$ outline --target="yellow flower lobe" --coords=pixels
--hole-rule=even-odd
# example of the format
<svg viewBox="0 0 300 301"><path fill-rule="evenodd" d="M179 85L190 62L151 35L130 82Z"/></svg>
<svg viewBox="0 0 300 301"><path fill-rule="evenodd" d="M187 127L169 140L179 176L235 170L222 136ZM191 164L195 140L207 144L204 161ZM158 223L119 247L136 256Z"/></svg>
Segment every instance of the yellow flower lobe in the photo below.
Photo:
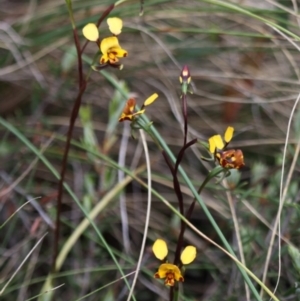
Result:
<svg viewBox="0 0 300 301"><path fill-rule="evenodd" d="M97 41L99 38L99 32L97 27L94 23L90 23L86 25L85 25L83 29L82 30L84 36L87 40L92 41Z"/></svg>
<svg viewBox="0 0 300 301"><path fill-rule="evenodd" d="M224 135L224 141L227 143L229 143L231 140L233 136L234 130L234 128L229 126L228 128L227 126L227 128Z"/></svg>
<svg viewBox="0 0 300 301"><path fill-rule="evenodd" d="M151 104L158 98L158 94L156 93L153 94L145 100L144 104L143 105L143 106L147 106Z"/></svg>
<svg viewBox="0 0 300 301"><path fill-rule="evenodd" d="M154 243L152 247L153 252L156 258L161 259L159 260L164 260L166 257L168 253L168 250L167 245L165 241L161 239L157 239Z"/></svg>
<svg viewBox="0 0 300 301"><path fill-rule="evenodd" d="M107 23L109 27L109 30L115 35L119 35L121 33L123 25L123 21L120 18L114 17L107 19Z"/></svg>
<svg viewBox="0 0 300 301"><path fill-rule="evenodd" d="M196 248L193 246L187 246L183 251L180 258L182 263L185 265L190 264L195 259L196 255Z"/></svg>

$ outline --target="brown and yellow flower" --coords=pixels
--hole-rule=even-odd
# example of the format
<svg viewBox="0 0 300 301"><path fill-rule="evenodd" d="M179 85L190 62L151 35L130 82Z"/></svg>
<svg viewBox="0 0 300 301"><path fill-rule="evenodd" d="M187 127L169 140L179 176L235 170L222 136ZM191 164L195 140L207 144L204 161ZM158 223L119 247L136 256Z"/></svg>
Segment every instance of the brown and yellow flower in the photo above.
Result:
<svg viewBox="0 0 300 301"><path fill-rule="evenodd" d="M128 99L126 103L122 113L119 119L119 122L121 122L125 120L133 121L135 117L144 113L145 111L145 107L150 105L151 104L157 99L158 95L159 94L155 93L153 94L145 100L140 110L136 111L135 106L136 108L136 100L133 98Z"/></svg>
<svg viewBox="0 0 300 301"><path fill-rule="evenodd" d="M114 67L121 67L123 66L118 64L119 60L118 58L126 57L129 53L121 47L118 38L115 36L120 34L122 30L123 23L121 19L116 17L111 18L107 18L107 22L109 29L114 36L105 38L100 42L99 36L99 32L98 28L96 24L92 23L85 25L82 31L85 38L90 41L96 42L101 51L102 55L99 62L103 65L110 65Z"/></svg>
<svg viewBox="0 0 300 301"><path fill-rule="evenodd" d="M212 136L208 139L209 145L209 151L219 163L223 168L230 169L239 169L245 165L244 162L244 157L242 152L240 149L236 150L232 149L228 150L224 150L232 139L234 131L234 127L229 127L226 129L223 139L220 134Z"/></svg>
<svg viewBox="0 0 300 301"><path fill-rule="evenodd" d="M155 278L165 279L165 285L170 286L174 286L176 280L178 282L183 282L184 278L180 269L178 266L170 263L162 263L159 267L157 272L154 275ZM154 243L152 249L154 254L156 258L160 259L161 261L165 260L168 254L168 249L167 245L165 241L161 239L157 239ZM188 246L182 251L180 259L183 265L190 264L195 259L196 255L196 248L193 246Z"/></svg>

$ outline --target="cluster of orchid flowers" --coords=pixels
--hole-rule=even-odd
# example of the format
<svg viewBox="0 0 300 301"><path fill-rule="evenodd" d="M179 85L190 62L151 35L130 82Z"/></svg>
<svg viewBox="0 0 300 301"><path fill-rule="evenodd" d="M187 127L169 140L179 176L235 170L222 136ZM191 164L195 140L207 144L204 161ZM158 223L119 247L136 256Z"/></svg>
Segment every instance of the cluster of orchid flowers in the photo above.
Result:
<svg viewBox="0 0 300 301"><path fill-rule="evenodd" d="M90 41L96 42L96 43L102 54L100 61L100 66L95 67L96 71L109 66L121 69L123 65L120 64L118 58L126 57L128 55L127 51L120 46L117 36L122 32L123 22L120 18L113 17L107 19L108 26L113 36L104 38L100 40L99 30L96 24L92 23L85 25L82 31L85 38ZM226 150L226 148L233 136L234 128L229 126L226 131L223 138L218 134L213 136L208 139L208 146L207 148L212 157L210 159L202 158L205 160L215 160L222 167L227 170L232 169L239 169L245 165L242 151L233 149ZM131 121L133 126L138 119L137 118L145 112L145 108L151 104L157 99L158 95L155 93L148 97L144 102L140 110L136 110L136 100L133 98L128 99L119 120L121 122L127 120ZM182 74L189 73L187 66L185 66L183 70ZM188 76L189 83L192 77ZM180 81L182 84L182 79L180 76Z"/></svg>
<svg viewBox="0 0 300 301"><path fill-rule="evenodd" d="M157 239L153 245L152 249L155 257L164 262L159 267L154 276L156 278L165 279L165 286L175 286L175 281L179 282L183 282L184 280L182 267L193 262L196 256L196 248L193 246L187 246L181 254L180 258L181 264L177 265L167 262L168 248L166 242L161 239ZM233 137L234 128L229 126L226 130L223 138L219 134L211 136L208 140L208 144L207 149L210 153L212 157L211 159L215 160L227 173L229 169L239 169L244 166L244 157L242 151L239 149L235 150L235 149L226 150L226 148ZM127 101L118 122L121 122L127 120L132 122L134 125L139 116L145 113L145 107L153 103L157 99L158 95L155 93L145 100L140 110L136 110L136 99L131 98Z"/></svg>
<svg viewBox="0 0 300 301"><path fill-rule="evenodd" d="M180 282L184 282L183 271L183 266L190 264L196 257L196 248L193 246L187 246L182 252L180 258L181 264L177 265L167 262L168 248L166 242L161 239L157 239L153 245L152 249L155 256L157 258L163 262L158 269L154 276L156 278L165 279L165 286L175 286L175 281ZM207 149L212 156L210 159L202 158L206 160L215 160L226 172L230 169L239 169L245 165L242 151L240 149L236 150L234 149L226 150L226 148L233 137L234 128L229 126L226 130L223 138L219 134L211 136L208 140L208 144ZM145 107L153 103L157 99L158 95L155 93L148 97L144 102L140 110L136 110L136 99L131 98L127 101L119 120L121 122L126 120L131 121L134 125L139 116L145 113Z"/></svg>
<svg viewBox="0 0 300 301"><path fill-rule="evenodd" d="M100 39L98 27L95 23L88 23L82 30L84 37L88 40L96 43L102 54L100 61L100 66L94 66L94 70L100 70L109 66L120 69L124 66L119 63L119 58L125 57L129 54L120 45L117 36L121 33L123 24L121 19L115 17L106 19L108 26L113 36ZM162 262L154 276L156 278L165 279L165 285L172 287L175 283L184 281L183 272L184 266L193 262L196 256L196 248L190 245L183 250L180 257L180 262L178 265L167 262L168 248L166 242L161 239L157 239L153 245L152 249L155 256ZM201 159L208 160L213 160L224 169L225 176L228 174L230 169L239 169L245 165L243 153L240 149L226 149L229 143L233 139L234 128L230 126L226 130L223 138L218 134L214 135L208 139L208 143L203 144L212 157ZM140 116L145 113L146 107L152 104L158 98L158 94L155 93L146 99L140 109L136 109L136 100L130 97L126 102L118 122L130 121L132 129L141 128L146 128L140 121ZM182 71L181 75L179 79L182 85L183 93L187 93L187 87L191 80L190 74L187 66L185 66Z"/></svg>
<svg viewBox="0 0 300 301"><path fill-rule="evenodd" d="M233 169L239 169L244 166L244 159L243 152L239 149L232 149L226 150L226 148L233 137L234 128L230 126L226 129L223 139L220 134L214 135L208 139L208 146L207 148L212 157L210 159L202 157L202 159L209 161L214 160L222 167L226 170ZM140 110L136 110L136 101L134 98L130 98L126 103L122 113L119 119L119 123L120 122L127 120L131 121L134 125L139 115L145 114L145 107L150 105L157 99L158 95L155 93L149 97L145 100Z"/></svg>

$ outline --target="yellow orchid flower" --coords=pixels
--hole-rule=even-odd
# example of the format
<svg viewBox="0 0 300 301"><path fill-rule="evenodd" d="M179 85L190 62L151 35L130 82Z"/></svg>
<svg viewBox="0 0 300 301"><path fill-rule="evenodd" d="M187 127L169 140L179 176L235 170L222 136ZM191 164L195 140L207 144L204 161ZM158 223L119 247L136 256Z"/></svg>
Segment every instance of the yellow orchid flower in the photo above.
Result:
<svg viewBox="0 0 300 301"><path fill-rule="evenodd" d="M145 110L140 110L136 112L135 113L136 100L132 98L130 98L126 103L122 113L119 119L119 122L126 120L132 121L133 120L135 116L143 114Z"/></svg>
<svg viewBox="0 0 300 301"><path fill-rule="evenodd" d="M136 100L132 98L128 99L126 103L122 113L119 119L119 122L126 120L132 121L135 117L144 113L145 111L145 107L150 105L151 104L158 98L158 94L156 93L154 93L144 101L144 103L139 111L135 111L136 104Z"/></svg>
<svg viewBox="0 0 300 301"><path fill-rule="evenodd" d="M245 165L244 162L244 158L243 153L242 151L238 149L239 150L230 149L232 150L225 150L226 147L232 139L234 131L234 128L229 126L226 130L223 138L218 134L213 136L208 139L209 147L209 151L219 163L223 168L230 169L239 169Z"/></svg>
<svg viewBox="0 0 300 301"><path fill-rule="evenodd" d="M180 269L178 266L170 263L164 263L159 266L158 270L154 276L156 278L165 279L165 285L174 286L175 281L182 282L185 280ZM165 241L161 239L157 239L154 243L152 249L155 256L157 258L160 260L165 260L168 254L168 249L167 245ZM187 246L181 254L180 259L183 265L187 265L194 261L196 257L196 248L193 246Z"/></svg>
<svg viewBox="0 0 300 301"><path fill-rule="evenodd" d="M126 50L122 49L116 36L116 35L120 34L122 30L123 22L120 18L115 17L107 19L107 23L110 30L114 36L105 38L100 42L99 35L99 31L97 25L93 23L89 23L83 27L82 31L85 38L90 41L96 42L102 53L100 60L101 66L94 66L93 70L100 70L108 66L111 66L122 70L123 65L118 64L119 59L117 58L125 57L129 54Z"/></svg>

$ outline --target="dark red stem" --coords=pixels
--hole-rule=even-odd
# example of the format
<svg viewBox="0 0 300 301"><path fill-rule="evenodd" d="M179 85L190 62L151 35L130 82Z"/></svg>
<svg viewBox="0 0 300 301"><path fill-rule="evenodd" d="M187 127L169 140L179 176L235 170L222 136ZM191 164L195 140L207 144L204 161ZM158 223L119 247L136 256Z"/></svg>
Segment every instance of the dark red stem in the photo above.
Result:
<svg viewBox="0 0 300 301"><path fill-rule="evenodd" d="M58 185L57 209L56 218L56 224L54 236L54 243L52 265L52 271L55 272L56 268L56 260L58 253L59 245L60 223L61 210L62 204L63 190L63 186L67 164L68 155L74 127L81 103L82 96L86 88L86 83L83 77L83 72L80 42L78 37L78 33L76 28L74 28L73 31L74 42L76 47L78 62L78 70L79 78L78 83L79 87L77 96L74 104L72 110L69 123L68 133L62 161L62 166L60 174L60 179Z"/></svg>
<svg viewBox="0 0 300 301"><path fill-rule="evenodd" d="M60 226L60 219L62 203L63 191L63 186L67 165L68 155L75 123L80 109L82 96L86 89L87 84L84 78L83 71L82 56L81 56L84 50L88 43L88 40L81 49L77 28L74 28L73 31L74 43L75 43L78 61L78 72L79 76L78 85L78 94L75 101L71 114L67 136L67 138L63 156L62 165L58 187L57 208L56 221L56 225L54 237L54 243L52 265L52 271L55 272L56 260L58 253L59 242ZM106 9L99 19L97 23L98 28L102 22L112 10L116 6L113 4Z"/></svg>

